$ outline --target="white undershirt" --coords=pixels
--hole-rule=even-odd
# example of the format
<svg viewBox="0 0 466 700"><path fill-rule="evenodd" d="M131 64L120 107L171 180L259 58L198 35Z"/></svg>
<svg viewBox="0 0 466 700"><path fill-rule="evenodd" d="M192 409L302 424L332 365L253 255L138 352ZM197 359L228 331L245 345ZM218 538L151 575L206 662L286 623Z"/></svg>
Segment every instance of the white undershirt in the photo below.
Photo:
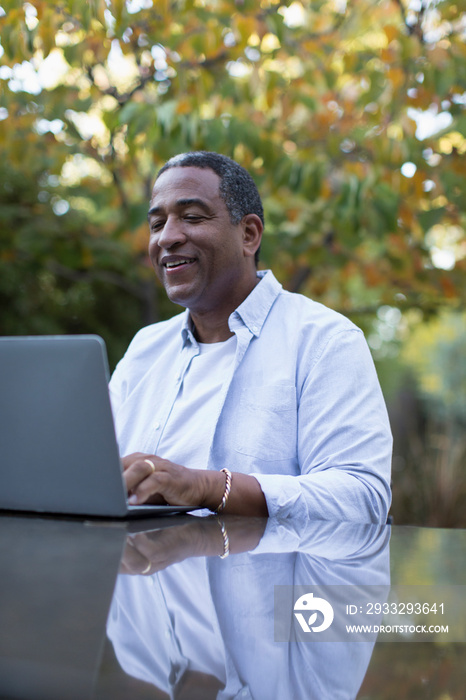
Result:
<svg viewBox="0 0 466 700"><path fill-rule="evenodd" d="M211 436L209 426L214 424L219 409L220 391L234 359L236 348L236 335L225 341L207 344L199 343L200 354L193 358L185 375L157 450L158 456L190 468L206 469Z"/></svg>

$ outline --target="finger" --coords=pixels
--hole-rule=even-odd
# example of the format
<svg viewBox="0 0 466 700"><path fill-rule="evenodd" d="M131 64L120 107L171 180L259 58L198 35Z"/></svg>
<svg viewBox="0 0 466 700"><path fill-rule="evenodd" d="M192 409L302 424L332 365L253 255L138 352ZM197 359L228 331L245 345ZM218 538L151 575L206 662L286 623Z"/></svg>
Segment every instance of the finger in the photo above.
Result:
<svg viewBox="0 0 466 700"><path fill-rule="evenodd" d="M142 569L142 561L138 558L132 566L132 570L127 573L143 574L147 574L149 570L151 574L164 569L173 563L181 561L191 554L191 548L187 536L186 529L183 535L180 528L169 528L171 529L148 533L138 533L128 537L123 563L125 563L126 555L126 551L132 546L143 560L146 566ZM147 565L150 561L150 569L147 569Z"/></svg>
<svg viewBox="0 0 466 700"><path fill-rule="evenodd" d="M150 560L133 545L131 541L128 541L120 566L120 572L133 575L137 575L141 574L145 575L152 569Z"/></svg>
<svg viewBox="0 0 466 700"><path fill-rule="evenodd" d="M133 462L123 473L128 493L135 491L141 483L156 472L157 467L157 463L155 458L150 459L143 454L143 458Z"/></svg>
<svg viewBox="0 0 466 700"><path fill-rule="evenodd" d="M156 470L155 464L153 460L146 458L142 461L150 467L152 473L154 473Z"/></svg>
<svg viewBox="0 0 466 700"><path fill-rule="evenodd" d="M163 537L160 536L164 533L162 532L155 533L151 533L156 537L152 538L146 533L141 533L131 536L131 543L137 552L144 560L152 563L152 571L158 568L159 561L164 562L167 554L166 549L163 545Z"/></svg>
<svg viewBox="0 0 466 700"><path fill-rule="evenodd" d="M152 492L149 496L141 495L137 491L130 494L128 499L129 505L168 505L167 501L161 494L156 491ZM177 503L176 503L176 505L182 505Z"/></svg>
<svg viewBox="0 0 466 700"><path fill-rule="evenodd" d="M145 453L137 452L124 456L125 457L121 458L121 462L123 467L123 470L126 471L134 462L144 458L148 455L143 454Z"/></svg>
<svg viewBox="0 0 466 700"><path fill-rule="evenodd" d="M166 485L167 475L159 471L151 472L151 473L145 478L139 481L131 490L131 494L129 498L129 503L133 505L146 503L155 504L166 504L167 502L163 496ZM146 464L146 470L148 467Z"/></svg>

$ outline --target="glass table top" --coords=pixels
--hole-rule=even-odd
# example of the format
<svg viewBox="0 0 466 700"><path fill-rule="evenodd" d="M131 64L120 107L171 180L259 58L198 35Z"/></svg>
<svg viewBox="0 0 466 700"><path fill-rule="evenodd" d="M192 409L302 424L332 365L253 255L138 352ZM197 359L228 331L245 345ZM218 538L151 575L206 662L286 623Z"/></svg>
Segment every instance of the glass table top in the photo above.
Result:
<svg viewBox="0 0 466 700"><path fill-rule="evenodd" d="M299 522L227 517L172 516L135 523L5 515L0 516L0 698L78 698L135 698L219 699L310 700L336 699L385 700L412 698L455 700L465 697L466 663L466 531L320 521Z"/></svg>

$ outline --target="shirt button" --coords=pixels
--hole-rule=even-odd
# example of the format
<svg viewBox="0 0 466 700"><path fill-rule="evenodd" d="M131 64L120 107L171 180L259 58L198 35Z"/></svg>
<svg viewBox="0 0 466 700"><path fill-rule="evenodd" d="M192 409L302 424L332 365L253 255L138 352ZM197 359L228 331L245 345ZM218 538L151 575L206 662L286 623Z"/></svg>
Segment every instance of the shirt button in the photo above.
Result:
<svg viewBox="0 0 466 700"><path fill-rule="evenodd" d="M160 423L156 422L158 423L155 423L154 429L157 431L159 430L161 426L160 427Z"/></svg>

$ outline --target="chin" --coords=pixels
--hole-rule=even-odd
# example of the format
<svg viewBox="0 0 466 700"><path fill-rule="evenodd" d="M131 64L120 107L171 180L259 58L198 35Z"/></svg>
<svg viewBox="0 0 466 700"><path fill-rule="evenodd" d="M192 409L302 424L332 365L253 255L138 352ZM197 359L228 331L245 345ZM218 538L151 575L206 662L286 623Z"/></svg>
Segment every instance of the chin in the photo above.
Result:
<svg viewBox="0 0 466 700"><path fill-rule="evenodd" d="M173 303L181 306L188 309L190 303L191 297L190 295L184 294L179 290L173 289L165 289L168 299Z"/></svg>

